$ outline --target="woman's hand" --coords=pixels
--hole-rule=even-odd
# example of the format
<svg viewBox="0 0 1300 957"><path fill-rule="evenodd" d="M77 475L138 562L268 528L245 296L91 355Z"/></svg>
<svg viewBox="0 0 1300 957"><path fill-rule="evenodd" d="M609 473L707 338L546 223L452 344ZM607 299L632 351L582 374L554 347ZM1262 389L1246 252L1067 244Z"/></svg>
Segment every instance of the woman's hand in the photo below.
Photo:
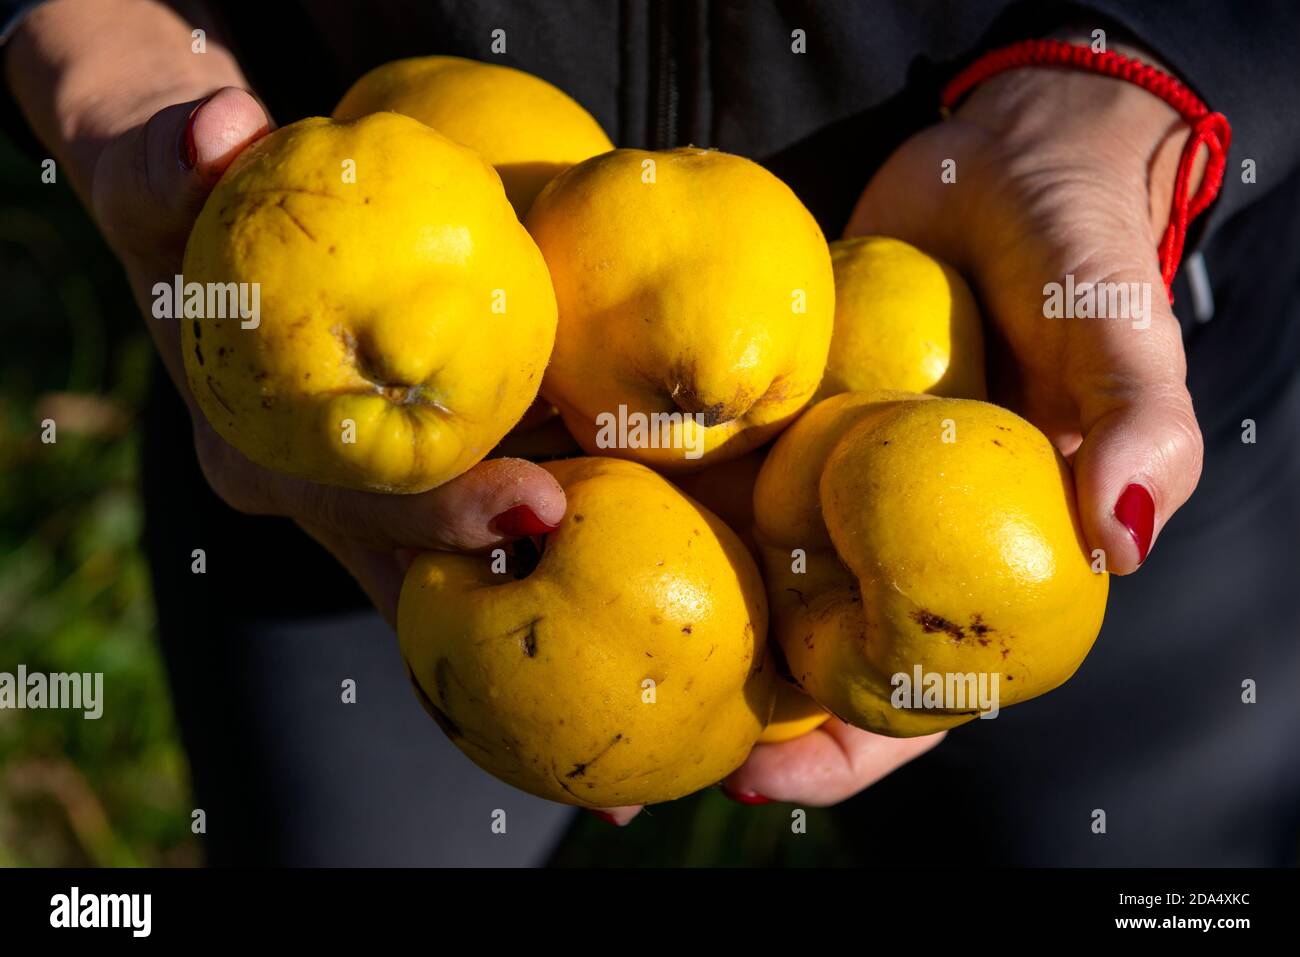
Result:
<svg viewBox="0 0 1300 957"><path fill-rule="evenodd" d="M978 88L952 118L911 138L885 163L861 197L847 233L879 233L903 239L950 262L971 282L983 306L992 345L990 394L1043 430L1072 462L1083 530L1090 549L1103 549L1107 571L1127 575L1141 564L1166 521L1192 494L1201 472L1202 440L1188 392L1181 333L1160 274L1156 249L1167 220L1176 167L1188 130L1173 110L1148 92L1120 80L1056 69L1019 69L1000 75ZM1121 283L1132 295L1123 316L1109 318L1062 318L1048 314L1045 287L1054 283L1068 291L1068 276L1077 290L1089 283ZM955 184L940 181L946 162L954 161Z"/></svg>
<svg viewBox="0 0 1300 957"><path fill-rule="evenodd" d="M395 621L397 602L411 549L479 550L559 524L565 508L564 493L549 473L521 459L489 460L439 488L421 494L399 496L354 491L298 480L255 464L215 433L192 400L190 406L199 461L210 485L229 506L246 513L281 515L293 518L347 567L391 624ZM270 129L270 121L257 100L244 90L228 87L201 101L163 107L142 125L109 142L97 161L91 200L95 217L124 264L146 317L151 315L148 296L154 283L180 273L185 240L209 190L236 155ZM150 319L159 348L180 391L189 399L175 321ZM522 503L544 527L522 527L516 518L497 518Z"/></svg>
<svg viewBox="0 0 1300 957"><path fill-rule="evenodd" d="M1201 469L1202 441L1185 383L1185 362L1179 325L1170 308L1157 261L1157 241L1166 224L1175 171L1187 129L1171 109L1149 93L1125 82L1062 70L1020 69L985 82L952 118L913 137L895 152L867 185L846 234L878 234L901 238L952 263L972 283L983 305L994 354L991 395L1040 427L1073 462L1081 520L1089 547L1104 549L1108 571L1127 574L1141 565L1158 531L1195 488ZM811 805L840 802L937 744L943 735L912 739L883 738L832 720L820 730L790 742L759 745L724 787L739 800L775 799ZM1090 282L1136 283L1140 294L1124 316L1115 318L1047 318L1044 286L1065 282L1069 274L1076 288ZM955 183L941 179L947 161L954 161Z"/></svg>
<svg viewBox="0 0 1300 957"><path fill-rule="evenodd" d="M226 503L243 512L292 517L347 567L391 624L395 619L398 596L411 551L427 549L477 550L558 525L566 507L563 491L547 471L520 459L489 460L436 490L409 496L376 494L316 485L256 465L214 433L189 394L176 321L152 318L152 287L181 273L185 240L210 190L239 152L273 128L271 119L246 85L232 58L211 39L204 54L193 53L190 26L164 5L136 0L91 3L57 0L34 11L15 32L7 58L10 84L36 132L57 157L122 264L171 378L190 408L197 455L209 484Z"/></svg>

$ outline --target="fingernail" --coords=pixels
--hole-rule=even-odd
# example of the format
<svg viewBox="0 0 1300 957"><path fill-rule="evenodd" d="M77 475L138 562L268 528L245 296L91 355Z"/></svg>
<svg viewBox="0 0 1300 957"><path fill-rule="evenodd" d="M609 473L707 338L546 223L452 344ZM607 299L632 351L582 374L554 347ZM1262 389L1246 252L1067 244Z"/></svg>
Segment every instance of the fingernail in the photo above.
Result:
<svg viewBox="0 0 1300 957"><path fill-rule="evenodd" d="M608 812L600 810L590 809L586 809L587 812L607 823L616 827L623 827L615 816Z"/></svg>
<svg viewBox="0 0 1300 957"><path fill-rule="evenodd" d="M725 796L732 800L745 805L760 805L772 803L772 799L753 791L737 791L723 785L722 790Z"/></svg>
<svg viewBox="0 0 1300 957"><path fill-rule="evenodd" d="M1114 516L1126 528L1133 539L1138 551L1139 564L1145 561L1151 544L1154 524L1154 502L1147 488L1135 483L1127 485L1114 507Z"/></svg>
<svg viewBox="0 0 1300 957"><path fill-rule="evenodd" d="M187 170L193 170L197 162L197 148L194 136L194 119L199 110L211 97L211 95L199 101L188 116L180 146L180 161L183 168Z"/></svg>
<svg viewBox="0 0 1300 957"><path fill-rule="evenodd" d="M520 504L506 510L495 517L490 524L500 534L514 537L546 534L554 531L560 526L547 524L526 504Z"/></svg>

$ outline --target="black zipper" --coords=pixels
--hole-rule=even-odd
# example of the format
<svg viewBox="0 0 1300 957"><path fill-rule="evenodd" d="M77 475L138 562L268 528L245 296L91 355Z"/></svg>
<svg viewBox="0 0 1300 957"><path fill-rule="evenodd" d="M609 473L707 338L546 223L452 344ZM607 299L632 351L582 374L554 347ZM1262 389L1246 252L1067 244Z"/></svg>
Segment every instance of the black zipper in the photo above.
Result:
<svg viewBox="0 0 1300 957"><path fill-rule="evenodd" d="M678 145L681 52L678 46L680 39L674 27L674 10L678 5L672 0L651 0L650 33L652 46L653 94L653 124L649 134L651 149L667 149Z"/></svg>

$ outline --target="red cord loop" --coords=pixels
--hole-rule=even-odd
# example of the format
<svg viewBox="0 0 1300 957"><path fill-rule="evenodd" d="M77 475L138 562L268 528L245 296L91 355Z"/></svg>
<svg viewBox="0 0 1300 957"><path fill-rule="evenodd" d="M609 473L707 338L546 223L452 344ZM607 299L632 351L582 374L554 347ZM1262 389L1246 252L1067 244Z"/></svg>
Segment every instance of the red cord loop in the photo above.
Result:
<svg viewBox="0 0 1300 957"><path fill-rule="evenodd" d="M1211 204L1221 188L1231 136L1231 128L1224 114L1210 111L1204 102L1176 78L1148 64L1109 51L1097 52L1086 46L1052 39L1022 41L986 54L958 74L945 87L940 101L946 114L978 84L1009 69L1034 66L1063 66L1094 72L1136 84L1169 104L1193 128L1180 157L1172 198L1169 222L1157 248L1163 278L1173 302L1172 285L1183 251L1188 224ZM1187 195L1197 153L1203 145L1208 151L1208 162L1196 194Z"/></svg>

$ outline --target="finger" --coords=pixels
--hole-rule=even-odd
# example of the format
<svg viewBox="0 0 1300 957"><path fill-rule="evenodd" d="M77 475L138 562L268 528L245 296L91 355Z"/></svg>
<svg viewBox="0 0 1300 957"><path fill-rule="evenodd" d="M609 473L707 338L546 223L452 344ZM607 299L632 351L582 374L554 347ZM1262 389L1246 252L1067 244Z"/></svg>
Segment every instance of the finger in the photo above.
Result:
<svg viewBox="0 0 1300 957"><path fill-rule="evenodd" d="M826 806L845 800L937 745L944 737L944 733L914 738L891 738L864 731L832 718L818 729L791 741L756 746L745 763L724 782L724 788L730 795L755 804L761 798L813 806Z"/></svg>
<svg viewBox="0 0 1300 957"><path fill-rule="evenodd" d="M415 496L372 495L311 485L324 497L337 499L323 508L336 519L329 525L303 515L314 510L300 507L296 516L299 524L347 568L385 619L394 627L404 575L419 552L427 549L474 550L524 534L537 534L544 530L503 528L500 508L507 514L521 506L531 510L534 506L555 519L546 529L558 524L565 510L563 492L550 474L522 460L491 460L438 490ZM432 523L418 542L402 544L397 536L418 534L421 527L413 518L426 510L425 521ZM385 531L371 524L376 518L367 511L377 507L386 510L382 521L394 524ZM310 486L288 478L279 495L291 494L292 485ZM463 523L476 513L484 527L476 529ZM278 484L282 476L266 471L265 479ZM637 812L633 808L630 814L616 814L624 824ZM360 511L351 517L345 513L350 503ZM444 501L438 493L455 485ZM310 502L311 498L299 498L300 503ZM403 504L411 510L402 515Z"/></svg>
<svg viewBox="0 0 1300 957"><path fill-rule="evenodd" d="M554 532L564 517L564 490L547 469L521 459L488 459L439 488L417 495L415 506L408 506L399 495L366 495L373 508L363 519L376 521L377 527L385 530L385 539L411 546L469 552L531 534ZM417 541L402 540L413 518L416 522Z"/></svg>
<svg viewBox="0 0 1300 957"><path fill-rule="evenodd" d="M1162 527L1193 493L1202 471L1203 443L1185 381L1186 373L1180 327L1169 306L1164 285L1154 270L1148 273L1126 269L1102 274L1101 282L1123 284L1139 291L1144 305L1116 319L1073 319L1071 354L1079 356L1067 379L1079 410L1082 440L1073 461L1081 525L1090 550L1102 549L1107 570L1123 575L1132 572L1145 560Z"/></svg>
<svg viewBox="0 0 1300 957"><path fill-rule="evenodd" d="M97 219L105 224L122 252L137 260L156 257L163 251L182 250L191 227L213 185L239 152L272 129L270 117L251 92L228 86L203 99L172 105L159 110L141 127L106 147L96 167L93 200Z"/></svg>
<svg viewBox="0 0 1300 957"><path fill-rule="evenodd" d="M235 87L225 87L203 100L183 105L190 107L180 140L181 168L190 174L185 186L191 189L185 197L195 214L206 198L206 193L234 160L248 145L266 135L274 127L271 118L262 103L249 91ZM170 129L164 128L151 147L165 151L171 148Z"/></svg>
<svg viewBox="0 0 1300 957"><path fill-rule="evenodd" d="M204 99L167 107L155 114L145 126L144 147L147 154L145 168L148 192L156 201L165 224L187 236L212 187L241 151L271 130L271 119L257 99L247 90L226 86Z"/></svg>
<svg viewBox="0 0 1300 957"><path fill-rule="evenodd" d="M210 189L239 151L268 131L272 122L257 100L244 90L228 86L205 99L164 107L143 125L108 144L96 164L91 198L95 215L132 277L134 290L168 370L180 393L190 401L181 358L178 323L153 319L150 298L155 282L170 282L180 270L186 239Z"/></svg>
<svg viewBox="0 0 1300 957"><path fill-rule="evenodd" d="M634 806L625 806L602 809L588 809L589 813L610 824L622 828L643 810L641 805Z"/></svg>
<svg viewBox="0 0 1300 957"><path fill-rule="evenodd" d="M327 535L342 536L367 547L392 551L400 549L476 551L523 536L548 533L560 524L567 506L563 490L548 471L525 460L509 458L487 460L436 489L413 495L380 494L328 486L297 479L257 465L218 436L200 415L196 420L195 444L208 485L231 507L250 514L287 515Z"/></svg>

